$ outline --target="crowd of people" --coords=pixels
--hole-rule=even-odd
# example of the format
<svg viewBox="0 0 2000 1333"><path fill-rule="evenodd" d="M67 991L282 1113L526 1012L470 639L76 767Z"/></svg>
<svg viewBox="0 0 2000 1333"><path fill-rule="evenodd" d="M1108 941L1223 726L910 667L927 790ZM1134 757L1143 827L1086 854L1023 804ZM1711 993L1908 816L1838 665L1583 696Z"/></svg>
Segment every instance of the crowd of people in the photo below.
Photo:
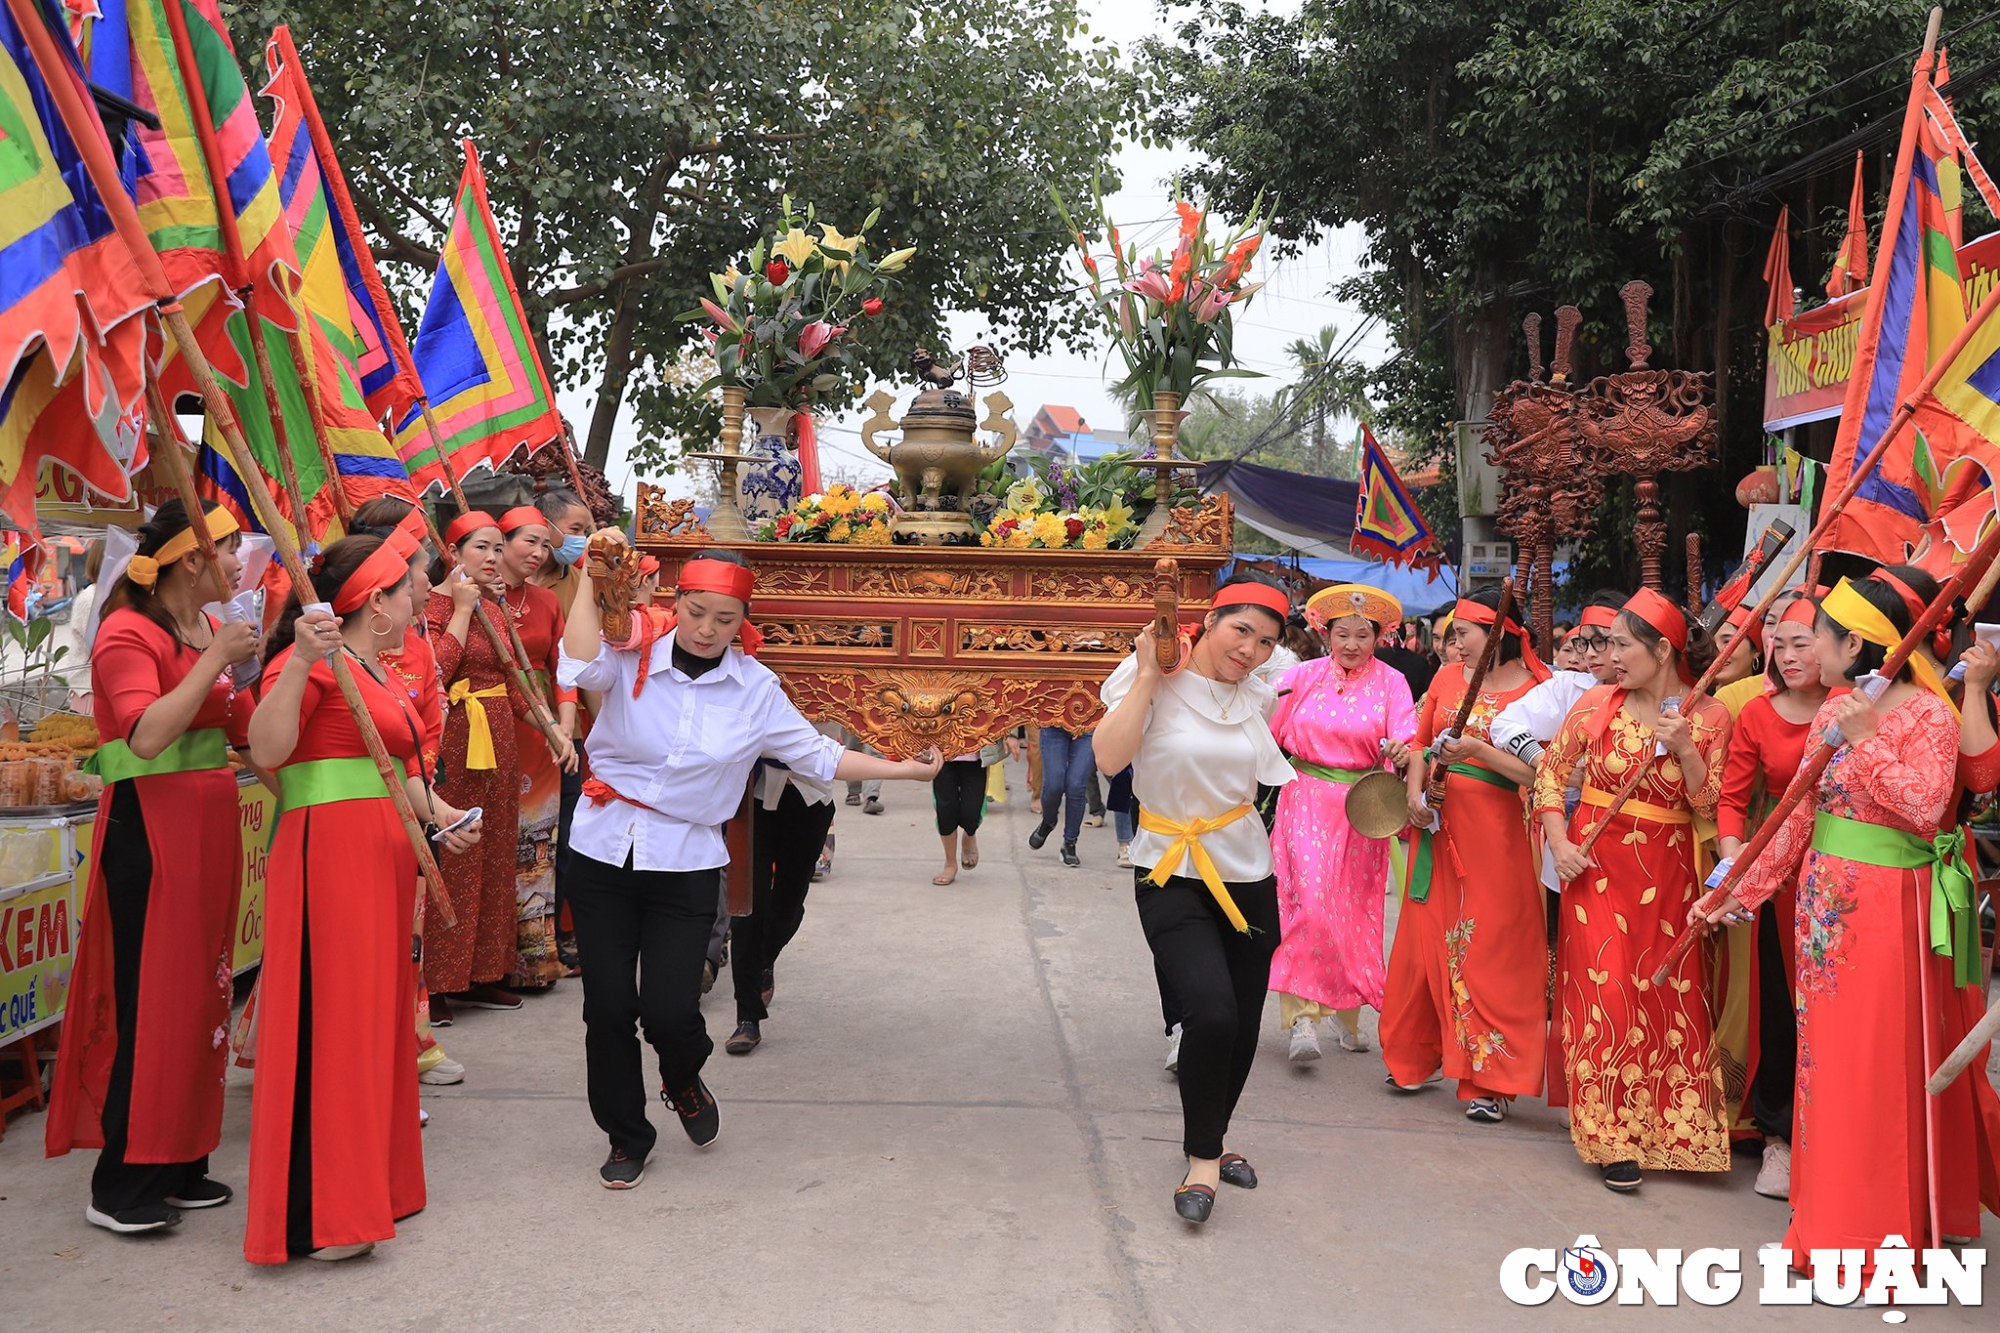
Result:
<svg viewBox="0 0 2000 1333"><path fill-rule="evenodd" d="M1355 584L1321 589L1302 607L1319 652L1263 684L1257 675L1296 615L1284 594L1257 582L1223 588L1182 671L1162 676L1147 640L1105 687L1098 762L1132 765L1142 839L1134 847L1139 910L1178 1037L1168 1054L1182 1081L1188 1170L1174 1203L1192 1223L1211 1215L1217 1182L1254 1185L1255 1174L1223 1137L1269 986L1294 1060L1319 1060L1325 1022L1347 1052L1369 1048L1358 1012L1376 1008L1387 1091L1411 1096L1449 1078L1470 1122L1499 1124L1522 1097L1566 1108L1574 1151L1613 1192L1637 1191L1649 1171L1726 1172L1737 1147L1762 1153L1754 1189L1793 1206L1784 1244L1803 1273L1814 1250L1873 1249L1897 1235L1919 1250L1977 1237L1981 1208L2000 1209L2000 1105L1981 1060L1933 1101L1923 1082L1984 1013L1988 974L1968 817L2000 778L1991 690L2000 654L1963 625L1942 627L1889 679L1878 673L1940 590L1923 570L1898 565L1828 587L1788 589L1760 620L1736 606L1713 634L1656 591L1597 593L1561 635L1552 670L1493 590L1462 596L1440 620L1439 660L1398 670L1384 650L1408 630L1393 597ZM1719 907L1706 901L1823 736L1839 749ZM1407 801L1402 836L1370 836L1349 823L1349 796L1374 772L1399 774ZM1252 845L1245 812L1277 785L1268 845ZM1384 959L1384 903L1401 898L1392 946ZM1691 689L1719 656L1712 697Z"/></svg>
<svg viewBox="0 0 2000 1333"><path fill-rule="evenodd" d="M978 864L982 814L1004 791L1003 754L1039 758L1033 848L1057 834L1072 866L1083 821L1112 812L1157 981L1185 1118L1177 1214L1205 1222L1222 1184L1254 1189L1258 1174L1227 1140L1272 990L1293 1061L1371 1048L1361 1011L1375 1009L1386 1092L1412 1096L1449 1077L1471 1123L1504 1123L1521 1097L1566 1107L1575 1152L1614 1191L1639 1189L1647 1171L1726 1171L1735 1144L1760 1146L1759 1193L1791 1200L1793 1258L1902 1235L1918 1248L1978 1234L1980 1206L2000 1206L2000 1106L1980 1063L1931 1106L1921 1082L1985 1009L1978 899L1962 830L1969 799L2000 781L1991 691L2000 652L1949 626L1889 682L1874 675L1938 590L1913 567L1786 593L1761 621L1737 610L1714 636L1655 591L1593 595L1546 666L1495 592L1467 594L1438 619L1428 655L1393 597L1358 584L1323 588L1302 605L1258 575L1227 582L1168 670L1149 629L1104 685L1096 730L1009 736L965 755L889 758L800 713L756 654L750 571L738 555L710 549L682 565L670 612L643 600L625 637L605 634L586 550L595 524L576 495L550 490L529 507L455 515L440 535L408 501L375 500L313 561L313 597L289 593L262 627L209 616L214 586L238 581L234 520L165 504L140 531L136 555L104 573L105 605L90 665L105 785L46 1149L98 1148L87 1218L117 1233L155 1231L234 1195L210 1174L230 1050L254 1066L246 1257L261 1264L362 1255L425 1201L417 1085L465 1078L436 1037L460 1009L514 1011L567 976L581 978L590 1110L609 1143L601 1184L637 1186L655 1142L643 1046L653 1048L663 1104L696 1146L716 1141L721 1113L701 1074L713 1048L698 1005L721 967L727 864L749 857L750 904L733 928L734 1055L754 1051L811 882L827 869L838 784L878 813L885 779L930 781L944 861L937 887ZM232 746L279 795L258 990L230 1042L237 822ZM1818 737L1836 729L1842 748L1721 908L1698 906L1709 872L1739 855ZM349 704L364 708L443 872L429 904L413 842ZM1388 781L1399 836L1349 821L1353 794ZM725 830L749 791L758 814L733 850ZM1686 698L1716 656L1726 659L1713 697ZM1652 983L1686 934L1714 932Z"/></svg>

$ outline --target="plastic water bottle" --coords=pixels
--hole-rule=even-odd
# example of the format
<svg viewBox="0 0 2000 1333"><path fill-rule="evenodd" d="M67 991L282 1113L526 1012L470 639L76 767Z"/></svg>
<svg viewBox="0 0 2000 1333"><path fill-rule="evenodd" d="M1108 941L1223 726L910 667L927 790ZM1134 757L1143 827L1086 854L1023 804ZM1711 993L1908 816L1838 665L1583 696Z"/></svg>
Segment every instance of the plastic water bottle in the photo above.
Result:
<svg viewBox="0 0 2000 1333"><path fill-rule="evenodd" d="M1669 711L1678 712L1682 699L1678 695L1662 699L1659 710L1664 714ZM1666 745L1662 742L1656 741L1655 747L1656 757L1665 757L1668 752Z"/></svg>
<svg viewBox="0 0 2000 1333"><path fill-rule="evenodd" d="M257 588L242 592L221 606L221 618L227 623L261 624L263 589ZM241 662L231 664L230 671L233 688L238 691L246 689L261 676L262 662L254 653Z"/></svg>
<svg viewBox="0 0 2000 1333"><path fill-rule="evenodd" d="M1735 857L1727 857L1719 860L1703 884L1705 888L1712 891L1720 887L1731 871L1735 862Z"/></svg>

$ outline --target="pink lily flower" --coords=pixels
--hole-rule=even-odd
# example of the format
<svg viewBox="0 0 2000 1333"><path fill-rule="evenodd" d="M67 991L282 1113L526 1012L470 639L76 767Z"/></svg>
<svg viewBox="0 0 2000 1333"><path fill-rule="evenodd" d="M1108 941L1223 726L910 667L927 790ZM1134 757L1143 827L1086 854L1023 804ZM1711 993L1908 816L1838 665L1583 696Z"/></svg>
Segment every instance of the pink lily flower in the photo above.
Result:
<svg viewBox="0 0 2000 1333"><path fill-rule="evenodd" d="M799 351L809 359L817 357L833 339L848 331L845 327L828 325L823 319L807 325L799 334Z"/></svg>
<svg viewBox="0 0 2000 1333"><path fill-rule="evenodd" d="M741 333L741 328L729 313L709 299L702 298L700 304L713 321L723 330L733 333Z"/></svg>
<svg viewBox="0 0 2000 1333"><path fill-rule="evenodd" d="M1141 263L1136 276L1125 284L1128 290L1147 298L1165 303L1170 299L1172 287L1166 274L1161 271L1154 260L1149 259Z"/></svg>
<svg viewBox="0 0 2000 1333"><path fill-rule="evenodd" d="M1211 321L1236 300L1236 294L1219 287L1209 289L1194 302L1194 312L1197 323L1205 324Z"/></svg>

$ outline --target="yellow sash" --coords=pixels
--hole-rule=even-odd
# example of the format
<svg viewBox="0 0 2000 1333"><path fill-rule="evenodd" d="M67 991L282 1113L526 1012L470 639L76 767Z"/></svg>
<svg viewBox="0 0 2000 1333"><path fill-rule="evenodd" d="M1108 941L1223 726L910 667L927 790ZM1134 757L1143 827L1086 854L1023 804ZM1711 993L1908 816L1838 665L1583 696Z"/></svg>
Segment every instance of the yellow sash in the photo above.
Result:
<svg viewBox="0 0 2000 1333"><path fill-rule="evenodd" d="M468 723L466 768L493 770L497 765L488 713L482 699L506 696L507 687L503 684L476 691L471 689L469 680L459 679L452 684L447 701L454 706L463 705Z"/></svg>
<svg viewBox="0 0 2000 1333"><path fill-rule="evenodd" d="M1669 808L1634 799L1627 799L1620 813L1658 823L1686 825L1693 821L1689 810L1681 808ZM1613 795L1595 787L1585 786L1580 793L1583 804L1599 807L1609 807L1616 800Z"/></svg>
<svg viewBox="0 0 2000 1333"><path fill-rule="evenodd" d="M1241 933L1249 933L1249 926L1230 896L1213 861L1201 842L1203 836L1253 813L1253 807L1246 802L1213 819L1193 819L1179 823L1164 818L1149 807L1141 807L1138 826L1149 832L1175 839L1156 863L1149 877L1151 884L1162 885L1178 870L1185 859L1192 859L1197 874L1234 928Z"/></svg>

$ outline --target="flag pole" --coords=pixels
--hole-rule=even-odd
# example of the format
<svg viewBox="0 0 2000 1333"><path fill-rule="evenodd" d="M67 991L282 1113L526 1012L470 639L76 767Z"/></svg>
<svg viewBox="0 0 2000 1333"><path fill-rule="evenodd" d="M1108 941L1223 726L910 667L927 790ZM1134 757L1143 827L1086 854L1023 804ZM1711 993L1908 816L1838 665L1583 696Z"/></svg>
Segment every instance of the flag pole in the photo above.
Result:
<svg viewBox="0 0 2000 1333"><path fill-rule="evenodd" d="M311 317L288 291L285 301L291 310L296 327L287 335L287 344L294 370L306 403L310 424L338 515L344 528L352 528L355 507L342 484L336 457L327 432L324 407L315 366L308 366L305 344L308 333L302 321Z"/></svg>
<svg viewBox="0 0 2000 1333"><path fill-rule="evenodd" d="M1751 621L1760 621L1810 554L1816 575L1821 554L1817 548L1834 522L1879 467L1892 444L1987 321L2000 311L2000 285L1995 286L1930 366L1923 377L1898 404L1894 414L1878 440L1834 496L1822 505L1819 519L1750 614ZM1655 757L1649 755L1620 789L1579 848L1586 854L1614 815L1618 813L1649 774ZM1724 661L1719 656L1684 698L1681 713L1710 693ZM1927 76L1943 11L1932 10L1923 54L1919 58L1916 76L1921 83ZM1914 121L1905 130L1905 151L1913 150Z"/></svg>
<svg viewBox="0 0 2000 1333"><path fill-rule="evenodd" d="M197 493L186 457L182 452L185 442L179 424L155 378L148 375L146 390L149 410L156 422L159 442L152 460L164 469L170 484L181 500L213 583L216 601L227 604L235 594L223 577L218 549L203 517L205 510Z"/></svg>
<svg viewBox="0 0 2000 1333"><path fill-rule="evenodd" d="M1814 749L1717 888L1696 905L1697 922L1684 932L1653 976L1654 986L1664 985L1674 967L1706 930L1705 916L1726 902L1779 831L1791 810L1817 790L1818 780L1840 747L1829 743L1822 732ZM2000 525L1995 525L1956 574L1946 583L1877 670L1877 674L1893 681L1904 665L1951 612L1955 599L1982 576L2000 552Z"/></svg>
<svg viewBox="0 0 2000 1333"><path fill-rule="evenodd" d="M148 286L163 319L187 361L210 417L216 422L259 519L273 539L301 599L317 598L295 542L279 520L275 502L265 489L236 416L195 336L123 185L101 124L72 81L75 72L59 51L35 0L4 0L23 34L91 179ZM330 658L334 677L406 830L427 885L431 907L448 924L456 924L442 875L342 653Z"/></svg>

